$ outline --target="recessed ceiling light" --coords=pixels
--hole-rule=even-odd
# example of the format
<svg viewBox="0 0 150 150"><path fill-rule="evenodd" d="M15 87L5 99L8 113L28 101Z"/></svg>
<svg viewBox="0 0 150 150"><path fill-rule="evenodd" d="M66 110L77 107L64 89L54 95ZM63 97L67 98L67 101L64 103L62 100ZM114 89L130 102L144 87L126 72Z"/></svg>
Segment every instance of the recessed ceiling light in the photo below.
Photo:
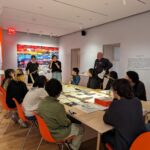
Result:
<svg viewBox="0 0 150 150"><path fill-rule="evenodd" d="M123 0L123 5L126 5L127 3L127 1L125 0Z"/></svg>

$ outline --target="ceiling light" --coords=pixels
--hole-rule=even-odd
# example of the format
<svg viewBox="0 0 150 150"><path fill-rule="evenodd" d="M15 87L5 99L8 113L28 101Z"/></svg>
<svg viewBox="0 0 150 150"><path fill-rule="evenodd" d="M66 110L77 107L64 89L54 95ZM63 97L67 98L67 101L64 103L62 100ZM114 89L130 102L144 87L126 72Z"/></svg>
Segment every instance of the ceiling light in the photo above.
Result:
<svg viewBox="0 0 150 150"><path fill-rule="evenodd" d="M123 5L126 5L127 3L127 1L125 0L123 0Z"/></svg>

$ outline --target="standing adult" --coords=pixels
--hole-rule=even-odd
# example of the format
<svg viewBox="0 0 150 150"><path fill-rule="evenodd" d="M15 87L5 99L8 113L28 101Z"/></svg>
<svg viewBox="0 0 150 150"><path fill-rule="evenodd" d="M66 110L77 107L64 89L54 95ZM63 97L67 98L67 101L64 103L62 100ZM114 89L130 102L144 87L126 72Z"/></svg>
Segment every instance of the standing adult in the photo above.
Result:
<svg viewBox="0 0 150 150"><path fill-rule="evenodd" d="M36 56L34 55L31 56L31 60L27 65L26 70L28 73L28 83L33 83L36 79L38 76L38 69L39 65L37 61L36 60Z"/></svg>
<svg viewBox="0 0 150 150"><path fill-rule="evenodd" d="M62 72L61 67L61 63L62 62L58 61L58 59L56 55L53 55L52 58L51 62L50 60L49 69L53 70L52 71L52 78L54 78L61 82L62 81L62 77L61 72Z"/></svg>
<svg viewBox="0 0 150 150"><path fill-rule="evenodd" d="M109 73L109 69L114 65L106 58L103 58L103 53L102 52L98 52L97 55L97 59L95 61L94 68L95 72L101 80L101 89L102 87L104 75Z"/></svg>

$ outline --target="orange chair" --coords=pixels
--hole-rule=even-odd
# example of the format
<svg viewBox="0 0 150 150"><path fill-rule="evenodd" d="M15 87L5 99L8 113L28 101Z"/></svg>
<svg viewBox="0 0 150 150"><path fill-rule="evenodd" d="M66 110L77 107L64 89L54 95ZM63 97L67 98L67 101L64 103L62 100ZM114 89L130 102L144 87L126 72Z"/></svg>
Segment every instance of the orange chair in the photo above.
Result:
<svg viewBox="0 0 150 150"><path fill-rule="evenodd" d="M6 99L6 93L4 89L0 86L0 98L2 106L3 106L3 100Z"/></svg>
<svg viewBox="0 0 150 150"><path fill-rule="evenodd" d="M137 137L131 146L130 150L150 150L150 132L146 132L142 134Z"/></svg>
<svg viewBox="0 0 150 150"><path fill-rule="evenodd" d="M35 121L31 121L27 119L25 115L22 107L15 98L11 99L15 102L17 109L17 110L19 117L23 122L31 124L29 129L26 135L23 145L21 149L23 149L25 145L25 143L30 133L30 132L35 124Z"/></svg>
<svg viewBox="0 0 150 150"><path fill-rule="evenodd" d="M5 95L6 95L6 91L0 86L0 92L1 92Z"/></svg>
<svg viewBox="0 0 150 150"><path fill-rule="evenodd" d="M12 109L7 106L6 99L6 94L5 90L1 87L0 88L0 98L3 109L4 109L9 112L9 111L13 110L17 110L16 109ZM10 120L4 132L3 133L4 135L9 127L11 120ZM1 118L1 123L4 118L4 115L2 119Z"/></svg>
<svg viewBox="0 0 150 150"><path fill-rule="evenodd" d="M6 92L1 86L0 89L0 97L2 105L2 107L6 110L10 111L11 110L15 110L17 109L11 108L10 109L7 105L6 100Z"/></svg>
<svg viewBox="0 0 150 150"><path fill-rule="evenodd" d="M64 146L65 144L68 149L69 150L70 150L68 143L68 141L70 141L76 136L72 136L60 141L56 141L52 136L48 128L47 127L47 126L44 121L40 116L35 113L34 114L35 116L39 126L40 133L42 137L39 144L37 148L37 150L39 150L39 148L43 140L44 140L51 143L56 143L59 147L59 149L63 150Z"/></svg>

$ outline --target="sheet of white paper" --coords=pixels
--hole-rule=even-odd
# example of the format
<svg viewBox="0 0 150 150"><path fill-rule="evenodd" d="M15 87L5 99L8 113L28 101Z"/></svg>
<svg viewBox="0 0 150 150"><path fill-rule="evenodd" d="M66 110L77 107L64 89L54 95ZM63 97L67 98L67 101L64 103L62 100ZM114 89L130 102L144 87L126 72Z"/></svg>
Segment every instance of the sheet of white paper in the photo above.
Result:
<svg viewBox="0 0 150 150"><path fill-rule="evenodd" d="M84 104L73 106L76 108L84 112L89 113L94 112L99 110L103 111L101 110L105 110L108 108L106 107L105 107L98 105L90 103L82 103Z"/></svg>

